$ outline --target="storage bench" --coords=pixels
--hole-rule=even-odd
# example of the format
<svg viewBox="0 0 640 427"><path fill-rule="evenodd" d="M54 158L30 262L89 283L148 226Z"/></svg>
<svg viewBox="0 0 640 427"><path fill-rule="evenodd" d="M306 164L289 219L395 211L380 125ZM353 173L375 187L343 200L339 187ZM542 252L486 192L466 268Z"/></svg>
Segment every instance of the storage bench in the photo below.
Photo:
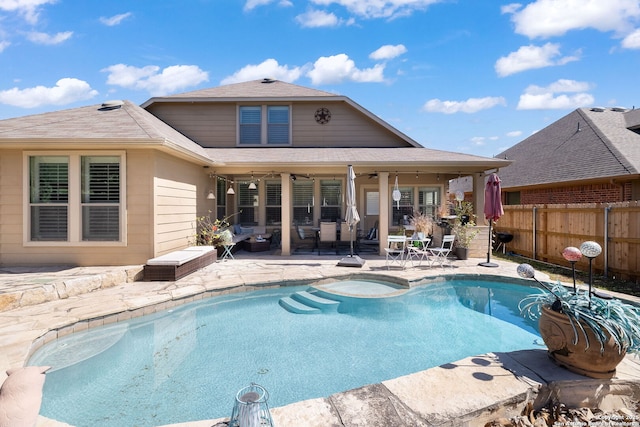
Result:
<svg viewBox="0 0 640 427"><path fill-rule="evenodd" d="M216 261L217 254L214 246L193 246L185 249L168 253L152 259L148 260L144 267L144 281L175 281Z"/></svg>

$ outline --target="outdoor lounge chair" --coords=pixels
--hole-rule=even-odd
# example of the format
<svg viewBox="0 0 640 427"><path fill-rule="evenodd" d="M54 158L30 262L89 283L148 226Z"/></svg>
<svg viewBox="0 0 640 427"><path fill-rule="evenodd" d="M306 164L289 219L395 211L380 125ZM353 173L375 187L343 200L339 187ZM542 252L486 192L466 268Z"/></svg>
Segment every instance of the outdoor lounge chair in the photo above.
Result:
<svg viewBox="0 0 640 427"><path fill-rule="evenodd" d="M403 269L404 269L406 261L405 255L406 247L406 242L407 238L403 235L390 235L387 239L387 245L384 249L386 253L386 266L388 270L392 265L397 265Z"/></svg>
<svg viewBox="0 0 640 427"><path fill-rule="evenodd" d="M428 249L432 257L432 265L437 262L439 263L442 268L445 264L452 265L448 258L448 256L451 251L453 247L453 243L455 239L455 235L443 235L442 242L440 247Z"/></svg>

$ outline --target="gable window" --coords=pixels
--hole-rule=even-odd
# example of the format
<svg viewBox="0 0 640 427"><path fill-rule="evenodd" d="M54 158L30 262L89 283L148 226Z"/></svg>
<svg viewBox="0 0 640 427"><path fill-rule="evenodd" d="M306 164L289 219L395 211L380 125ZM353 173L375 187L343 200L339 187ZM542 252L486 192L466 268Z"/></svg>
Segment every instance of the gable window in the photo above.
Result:
<svg viewBox="0 0 640 427"><path fill-rule="evenodd" d="M123 202L122 172L124 159L122 155L97 155L85 156L78 154L71 154L66 156L50 155L33 155L28 157L29 177L29 190L28 213L29 223L27 240L33 242L120 242L123 238L122 228Z"/></svg>
<svg viewBox="0 0 640 427"><path fill-rule="evenodd" d="M287 105L253 105L249 106L239 106L238 111L238 145L288 145L291 143L290 136L290 107Z"/></svg>

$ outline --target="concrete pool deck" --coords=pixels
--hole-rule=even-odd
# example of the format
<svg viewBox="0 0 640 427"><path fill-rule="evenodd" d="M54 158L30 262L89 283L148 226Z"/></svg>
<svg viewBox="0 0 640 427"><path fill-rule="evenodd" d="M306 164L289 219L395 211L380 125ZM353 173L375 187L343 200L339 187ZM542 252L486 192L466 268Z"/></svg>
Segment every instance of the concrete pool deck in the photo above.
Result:
<svg viewBox="0 0 640 427"><path fill-rule="evenodd" d="M452 267L411 267L386 270L384 257L366 254L363 268L337 267L340 256L296 255L287 257L238 252L233 260L215 263L176 282L140 282L142 266L54 268L0 268L0 382L4 381L6 368L23 366L35 349L59 336L165 309L216 294L247 291L284 282L293 285L364 274L372 278L384 276L417 283L423 278L455 274L517 278L515 263L493 259L499 266L495 268L477 266L484 259L455 260ZM608 381L589 379L557 367L548 359L543 349L517 352L478 355L413 374L321 398L303 401L271 409L277 427L300 426L336 427L405 425L409 426L458 425L480 426L490 419L518 414L527 401L545 402L552 395L569 404L608 407L638 407L631 402L640 401L640 362L629 355L619 366L616 378ZM218 424L223 420L201 420L172 425L183 427L204 427ZM68 424L40 417L37 427L62 427ZM230 414L234 395L234 389L230 394Z"/></svg>

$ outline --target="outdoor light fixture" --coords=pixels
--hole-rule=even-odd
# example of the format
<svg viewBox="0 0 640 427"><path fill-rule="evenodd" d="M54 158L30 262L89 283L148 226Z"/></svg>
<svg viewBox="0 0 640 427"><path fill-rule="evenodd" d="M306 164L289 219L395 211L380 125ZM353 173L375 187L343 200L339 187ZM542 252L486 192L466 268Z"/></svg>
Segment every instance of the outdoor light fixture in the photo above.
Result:
<svg viewBox="0 0 640 427"><path fill-rule="evenodd" d="M251 177L251 181L248 187L248 189L253 190L257 189L257 187L254 181L254 177L252 173Z"/></svg>
<svg viewBox="0 0 640 427"><path fill-rule="evenodd" d="M593 283L593 278L592 263L593 259L601 254L602 250L601 246L597 242L591 241L586 241L581 244L580 249L581 254L589 259L589 308L591 304L592 287Z"/></svg>
<svg viewBox="0 0 640 427"><path fill-rule="evenodd" d="M209 191L206 198L209 200L214 200L215 198L215 194L213 189L214 188L215 188L215 181L213 181L213 188L212 188ZM214 175L213 174L209 174L210 181L214 179Z"/></svg>
<svg viewBox="0 0 640 427"><path fill-rule="evenodd" d="M298 180L297 179L297 176L294 174L291 175L291 180L294 181Z"/></svg>
<svg viewBox="0 0 640 427"><path fill-rule="evenodd" d="M567 247L563 250L562 255L565 259L571 263L572 269L573 283L574 295L577 291L576 288L575 267L575 263L582 258L582 254L579 248L573 247Z"/></svg>
<svg viewBox="0 0 640 427"><path fill-rule="evenodd" d="M229 184L229 188L228 188L226 193L229 195L234 195L235 193L235 192L232 186L233 182L234 181L230 181Z"/></svg>

